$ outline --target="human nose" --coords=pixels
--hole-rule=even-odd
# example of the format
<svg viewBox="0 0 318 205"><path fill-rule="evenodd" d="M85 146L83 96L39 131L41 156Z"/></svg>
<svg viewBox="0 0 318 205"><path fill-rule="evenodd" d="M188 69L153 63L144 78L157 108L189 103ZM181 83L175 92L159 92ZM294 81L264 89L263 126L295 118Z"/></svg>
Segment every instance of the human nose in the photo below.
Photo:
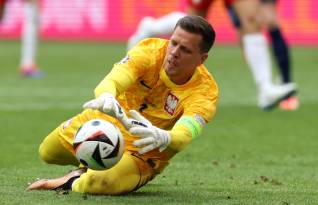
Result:
<svg viewBox="0 0 318 205"><path fill-rule="evenodd" d="M176 46L171 49L171 53L173 57L178 58L180 55L180 50L178 46Z"/></svg>

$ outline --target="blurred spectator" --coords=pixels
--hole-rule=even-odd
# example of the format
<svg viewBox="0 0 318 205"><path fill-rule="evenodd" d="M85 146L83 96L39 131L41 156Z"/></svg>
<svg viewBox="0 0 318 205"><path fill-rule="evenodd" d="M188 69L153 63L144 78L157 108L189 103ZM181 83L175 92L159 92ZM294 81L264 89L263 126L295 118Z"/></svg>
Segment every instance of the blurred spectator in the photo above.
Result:
<svg viewBox="0 0 318 205"><path fill-rule="evenodd" d="M272 48L275 58L276 63L279 69L281 77L281 83L288 83L292 82L291 69L289 46L283 35L280 27L277 13L276 8L277 0L262 0L262 19L264 24L269 34L271 40ZM298 109L299 105L299 99L295 96L291 96L281 102L279 106L283 110L294 110Z"/></svg>
<svg viewBox="0 0 318 205"><path fill-rule="evenodd" d="M5 6L5 4L6 0L0 0L0 22L2 20L4 12Z"/></svg>
<svg viewBox="0 0 318 205"><path fill-rule="evenodd" d="M21 59L19 69L19 71L23 77L42 77L43 73L38 69L36 62L36 58L38 38L38 29L39 23L38 8L38 4L37 0L25 0L24 3L23 12L24 16L22 32L21 37ZM0 0L0 19L1 21L4 14L5 3L9 1L5 0Z"/></svg>
<svg viewBox="0 0 318 205"><path fill-rule="evenodd" d="M272 82L272 72L269 52L266 40L261 31L262 26L259 15L262 10L261 4L259 0L246 0L242 1L238 0L224 0L224 2L233 17L232 20L236 20L237 27L240 37L243 49L244 56L249 66L254 78L258 91L258 106L264 110L268 110L274 107L283 100L293 95L296 91L296 85L292 83L287 83L280 85L274 85ZM142 19L135 33L128 39L128 50L144 38L161 35L169 35L173 30L174 26L178 19L188 14L194 14L206 17L211 4L215 0L204 0L198 1L192 0L188 0L189 8L188 6L187 14L182 12L174 12L157 19L150 17L146 17Z"/></svg>
<svg viewBox="0 0 318 205"><path fill-rule="evenodd" d="M21 52L21 60L19 69L22 75L28 77L41 77L43 74L39 69L36 62L36 58L38 38L39 16L38 8L38 4L37 0L25 0L24 7L24 15L23 30L21 40L22 45Z"/></svg>

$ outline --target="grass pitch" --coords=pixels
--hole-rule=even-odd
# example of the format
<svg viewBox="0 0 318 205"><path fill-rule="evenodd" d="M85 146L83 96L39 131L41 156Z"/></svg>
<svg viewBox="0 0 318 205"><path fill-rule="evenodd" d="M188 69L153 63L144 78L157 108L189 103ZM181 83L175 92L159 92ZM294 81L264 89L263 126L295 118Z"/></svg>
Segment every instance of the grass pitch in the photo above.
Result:
<svg viewBox="0 0 318 205"><path fill-rule="evenodd" d="M213 74L220 86L221 98L218 110L213 122L207 125L202 134L185 150L174 157L171 164L162 174L138 191L125 196L94 196L75 193L64 194L48 191L25 192L27 183L39 177L58 177L73 168L47 165L40 160L37 152L39 144L46 135L60 123L81 111L82 104L93 97L93 89L114 64L124 58L125 48L124 44L72 43L42 42L40 46L39 64L46 73L44 79L23 79L17 74L20 46L16 41L0 42L0 137L0 194L1 204L63 205L80 204L183 204L275 204L279 205L300 204L318 204L318 146L317 133L318 95L317 91L318 61L318 48L306 48L296 47L292 49L295 80L299 86L300 109L292 112L284 112L277 109L270 112L263 112L256 107L256 89L249 71L243 61L238 47L228 46L216 46L210 53L210 58L206 64Z"/></svg>

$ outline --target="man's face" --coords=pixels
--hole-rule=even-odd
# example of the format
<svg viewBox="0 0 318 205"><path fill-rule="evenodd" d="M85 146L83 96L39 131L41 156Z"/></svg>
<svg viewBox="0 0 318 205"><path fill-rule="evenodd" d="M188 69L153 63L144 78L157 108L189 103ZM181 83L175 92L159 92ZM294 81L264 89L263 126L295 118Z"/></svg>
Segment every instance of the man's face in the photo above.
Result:
<svg viewBox="0 0 318 205"><path fill-rule="evenodd" d="M197 34L190 33L186 31L179 27L177 27L171 37L167 50L163 65L166 72L168 76L174 83L179 84L184 84L190 79L194 72L197 66L201 65L207 57L209 55L206 53L201 53L199 45L200 45L202 39L201 35Z"/></svg>

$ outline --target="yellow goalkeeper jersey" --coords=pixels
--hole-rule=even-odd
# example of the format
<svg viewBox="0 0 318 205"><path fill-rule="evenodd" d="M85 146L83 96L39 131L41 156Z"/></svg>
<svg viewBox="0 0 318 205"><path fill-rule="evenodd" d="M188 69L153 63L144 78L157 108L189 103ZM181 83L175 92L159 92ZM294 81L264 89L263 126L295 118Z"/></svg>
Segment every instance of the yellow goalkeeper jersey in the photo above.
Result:
<svg viewBox="0 0 318 205"><path fill-rule="evenodd" d="M100 83L95 90L96 98L104 92L110 92L115 96L126 112L132 109L139 111L142 115L158 127L169 131L171 136L171 143L165 152L171 152L166 156L169 158L175 153L181 150L194 138L199 134L205 123L210 121L215 114L218 98L218 87L214 79L203 64L198 66L192 78L186 83L182 85L174 84L167 75L163 67L163 63L169 41L157 38L150 38L142 41L135 47L119 62L115 64L112 70ZM155 150L156 154L166 155Z"/></svg>

